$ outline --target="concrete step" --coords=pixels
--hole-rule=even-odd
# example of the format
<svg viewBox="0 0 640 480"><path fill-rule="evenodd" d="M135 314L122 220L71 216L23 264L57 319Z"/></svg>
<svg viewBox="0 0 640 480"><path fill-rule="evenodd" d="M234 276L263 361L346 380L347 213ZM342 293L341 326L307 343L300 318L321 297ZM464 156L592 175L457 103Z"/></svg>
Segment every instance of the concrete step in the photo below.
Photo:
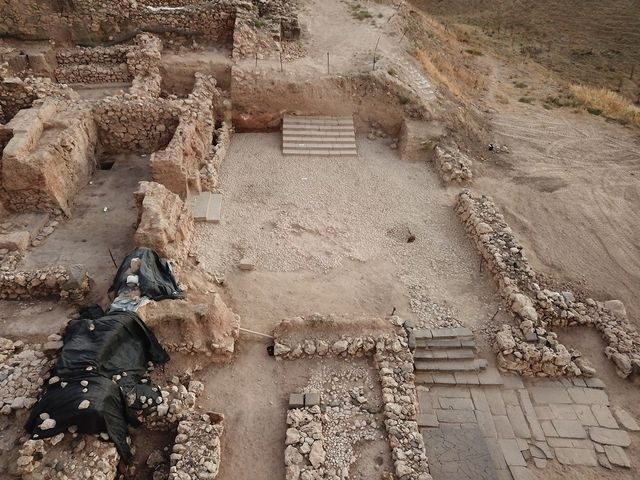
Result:
<svg viewBox="0 0 640 480"><path fill-rule="evenodd" d="M485 359L475 359L471 360L467 359L421 359L415 361L415 369L418 371L441 372L451 372L474 371L478 371L487 367L488 363Z"/></svg>
<svg viewBox="0 0 640 480"><path fill-rule="evenodd" d="M289 115L284 117L282 130L283 134L283 155L322 155L353 156L357 155L357 147L354 126L352 117L324 116L298 117Z"/></svg>
<svg viewBox="0 0 640 480"><path fill-rule="evenodd" d="M283 150L283 154L288 155L307 155L340 156L357 156L357 152L355 149L347 150L342 150L320 149L313 150L292 148L288 148L285 150Z"/></svg>
<svg viewBox="0 0 640 480"><path fill-rule="evenodd" d="M331 116L323 117L291 116L283 116L283 125L354 125L353 117L329 117Z"/></svg>
<svg viewBox="0 0 640 480"><path fill-rule="evenodd" d="M286 142L333 142L354 143L356 139L355 135L351 134L337 135L331 134L324 132L307 132L299 134L282 133L282 140Z"/></svg>
<svg viewBox="0 0 640 480"><path fill-rule="evenodd" d="M327 143L307 143L287 142L283 142L283 149L290 149L313 150L317 149L328 150L355 150L356 145L352 143L351 144L326 142Z"/></svg>
<svg viewBox="0 0 640 480"><path fill-rule="evenodd" d="M195 198L192 209L194 221L212 223L219 223L221 219L221 211L222 195L209 192L203 192Z"/></svg>
<svg viewBox="0 0 640 480"><path fill-rule="evenodd" d="M417 348L414 353L414 359L450 359L454 360L463 359L475 359L475 351L471 349L453 349L449 350L445 349L429 350L421 348Z"/></svg>
<svg viewBox="0 0 640 480"><path fill-rule="evenodd" d="M471 386L475 385L484 386L499 386L503 385L503 380L497 369L493 368L489 368L478 372L456 372L450 373L428 372L416 372L415 379L415 383L418 385L434 386L439 385L462 385Z"/></svg>

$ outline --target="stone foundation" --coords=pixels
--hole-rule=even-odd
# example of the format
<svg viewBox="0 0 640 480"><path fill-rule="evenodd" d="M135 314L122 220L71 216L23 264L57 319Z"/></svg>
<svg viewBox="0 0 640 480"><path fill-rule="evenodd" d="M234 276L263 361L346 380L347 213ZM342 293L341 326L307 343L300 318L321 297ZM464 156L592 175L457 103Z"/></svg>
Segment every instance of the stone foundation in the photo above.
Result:
<svg viewBox="0 0 640 480"><path fill-rule="evenodd" d="M375 365L379 371L383 397L385 425L389 439L396 476L405 480L431 480L422 436L419 431L416 419L417 409L417 398L412 354L409 349L407 335L402 327L403 321L395 316L385 325L380 321L370 319L367 323L378 326L370 335L358 336L345 334L360 323L359 332L368 331L367 325L353 319L343 322L337 317L326 318L314 314L308 320L304 319L285 320L274 330L275 342L274 352L277 358L291 359L316 356L372 356ZM315 469L316 478L337 479L341 478L337 473L327 472L320 463ZM337 332L327 338L325 332Z"/></svg>
<svg viewBox="0 0 640 480"><path fill-rule="evenodd" d="M22 271L0 272L0 299L15 300L22 300L36 298L52 298L69 299L73 301L80 301L86 296L90 289L89 277L81 265L75 265L68 268L63 266L57 266L31 271Z"/></svg>
<svg viewBox="0 0 640 480"><path fill-rule="evenodd" d="M219 94L215 87L216 83L214 78L196 73L196 81L193 91L185 101L187 111L180 117L178 126L171 140L165 149L153 153L151 157L151 169L154 180L165 185L168 189L184 198L192 194L196 194L202 191L200 172L207 162L212 143L214 130L213 99Z"/></svg>
<svg viewBox="0 0 640 480"><path fill-rule="evenodd" d="M627 318L623 308L614 308L614 303L601 303L589 298L579 302L572 292L556 292L543 288L536 273L523 253L523 247L518 241L491 199L487 197L474 197L466 190L458 196L456 210L494 279L505 304L518 323L515 327L504 326L497 336L497 345L500 350L498 357L501 368L522 374L541 376L580 375L591 376L596 372L578 352L568 349L558 343L556 335L548 331L548 327L563 327L585 325L597 328L607 343L605 353L616 365L618 374L623 377L640 372L640 335Z"/></svg>
<svg viewBox="0 0 640 480"><path fill-rule="evenodd" d="M472 178L472 163L471 159L457 148L435 146L435 167L439 174L445 184L457 183L458 184L465 184L471 182Z"/></svg>

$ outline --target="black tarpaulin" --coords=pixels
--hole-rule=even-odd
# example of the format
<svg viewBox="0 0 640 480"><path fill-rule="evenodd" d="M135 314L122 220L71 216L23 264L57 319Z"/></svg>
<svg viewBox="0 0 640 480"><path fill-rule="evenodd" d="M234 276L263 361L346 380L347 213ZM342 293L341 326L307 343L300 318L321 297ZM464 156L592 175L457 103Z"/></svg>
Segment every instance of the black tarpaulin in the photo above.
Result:
<svg viewBox="0 0 640 480"><path fill-rule="evenodd" d="M169 357L156 338L135 312L113 312L97 318L81 317L68 323L63 339L64 345L51 373L51 378L58 377L58 381L47 385L33 409L26 425L28 431L42 438L50 437L67 430L71 425L76 425L79 432L88 433L107 432L125 462L131 461L131 452L126 440L128 424L136 425L137 421L127 405L142 407L138 402L128 401L128 396L135 395L139 388L155 393L149 397L159 404L162 397L158 388L141 383L150 362L161 364L168 361ZM55 420L55 426L42 430L43 422L47 419Z"/></svg>
<svg viewBox="0 0 640 480"><path fill-rule="evenodd" d="M139 247L128 254L121 264L117 272L109 291L117 295L127 285L127 277L131 275L137 275L141 296L154 300L183 298L176 280L171 270L170 264L165 260L160 258L156 252L146 247Z"/></svg>

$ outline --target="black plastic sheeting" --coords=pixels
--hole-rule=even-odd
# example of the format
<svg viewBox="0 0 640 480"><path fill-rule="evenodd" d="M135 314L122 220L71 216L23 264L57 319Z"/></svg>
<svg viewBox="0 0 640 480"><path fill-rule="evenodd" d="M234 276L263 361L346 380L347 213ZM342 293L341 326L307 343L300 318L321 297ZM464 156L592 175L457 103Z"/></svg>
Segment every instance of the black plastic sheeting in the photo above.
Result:
<svg viewBox="0 0 640 480"><path fill-rule="evenodd" d="M138 275L140 294L153 300L170 299L180 299L184 297L172 273L169 262L160 258L156 252L146 247L139 247L127 255L118 270L109 291L117 295L125 287L128 275Z"/></svg>
<svg viewBox="0 0 640 480"><path fill-rule="evenodd" d="M161 365L169 360L169 356L137 314L132 312L115 312L96 318L79 318L68 323L63 339L64 344L50 377L59 377L59 381L46 385L46 389L32 410L25 428L31 433L45 439L67 430L69 426L76 425L80 433L95 433L106 432L114 443L121 457L128 463L131 459L131 451L126 441L128 423L136 427L138 423L133 411L127 406L127 395L134 394L141 388L148 391L147 395L159 404L163 400L159 389L140 382L145 375L150 362ZM55 427L44 430L40 428L43 412L56 422ZM88 408L80 409L80 404L86 400L90 401ZM117 382L111 379L117 375L122 376ZM130 401L134 408L143 406Z"/></svg>

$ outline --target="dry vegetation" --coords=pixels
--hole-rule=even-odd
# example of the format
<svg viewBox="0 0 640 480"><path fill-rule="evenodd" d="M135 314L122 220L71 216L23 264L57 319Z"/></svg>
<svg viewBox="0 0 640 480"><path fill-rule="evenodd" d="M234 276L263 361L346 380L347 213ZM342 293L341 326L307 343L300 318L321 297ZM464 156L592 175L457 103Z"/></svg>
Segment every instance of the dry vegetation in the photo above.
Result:
<svg viewBox="0 0 640 480"><path fill-rule="evenodd" d="M600 88L574 84L569 87L575 98L582 102L589 112L595 114L603 114L608 117L614 119L640 127L640 109L634 105L626 98L621 95L606 88Z"/></svg>
<svg viewBox="0 0 640 480"><path fill-rule="evenodd" d="M460 99L469 97L474 92L485 87L486 82L483 75L478 75L478 68L473 61L473 57L483 55L479 51L471 49L450 32L437 20L421 12L414 12L408 23L408 33L416 46L414 54L429 77L448 89L454 96Z"/></svg>
<svg viewBox="0 0 640 480"><path fill-rule="evenodd" d="M473 32L481 44L489 46L514 59L520 59L524 56L544 66L567 83L583 84L608 88L635 102L640 101L640 71L636 71L640 65L640 29L638 25L638 2L633 0L611 0L604 2L597 0L540 0L533 2L506 0L412 0L412 5L447 25L450 31L458 27L465 27Z"/></svg>

